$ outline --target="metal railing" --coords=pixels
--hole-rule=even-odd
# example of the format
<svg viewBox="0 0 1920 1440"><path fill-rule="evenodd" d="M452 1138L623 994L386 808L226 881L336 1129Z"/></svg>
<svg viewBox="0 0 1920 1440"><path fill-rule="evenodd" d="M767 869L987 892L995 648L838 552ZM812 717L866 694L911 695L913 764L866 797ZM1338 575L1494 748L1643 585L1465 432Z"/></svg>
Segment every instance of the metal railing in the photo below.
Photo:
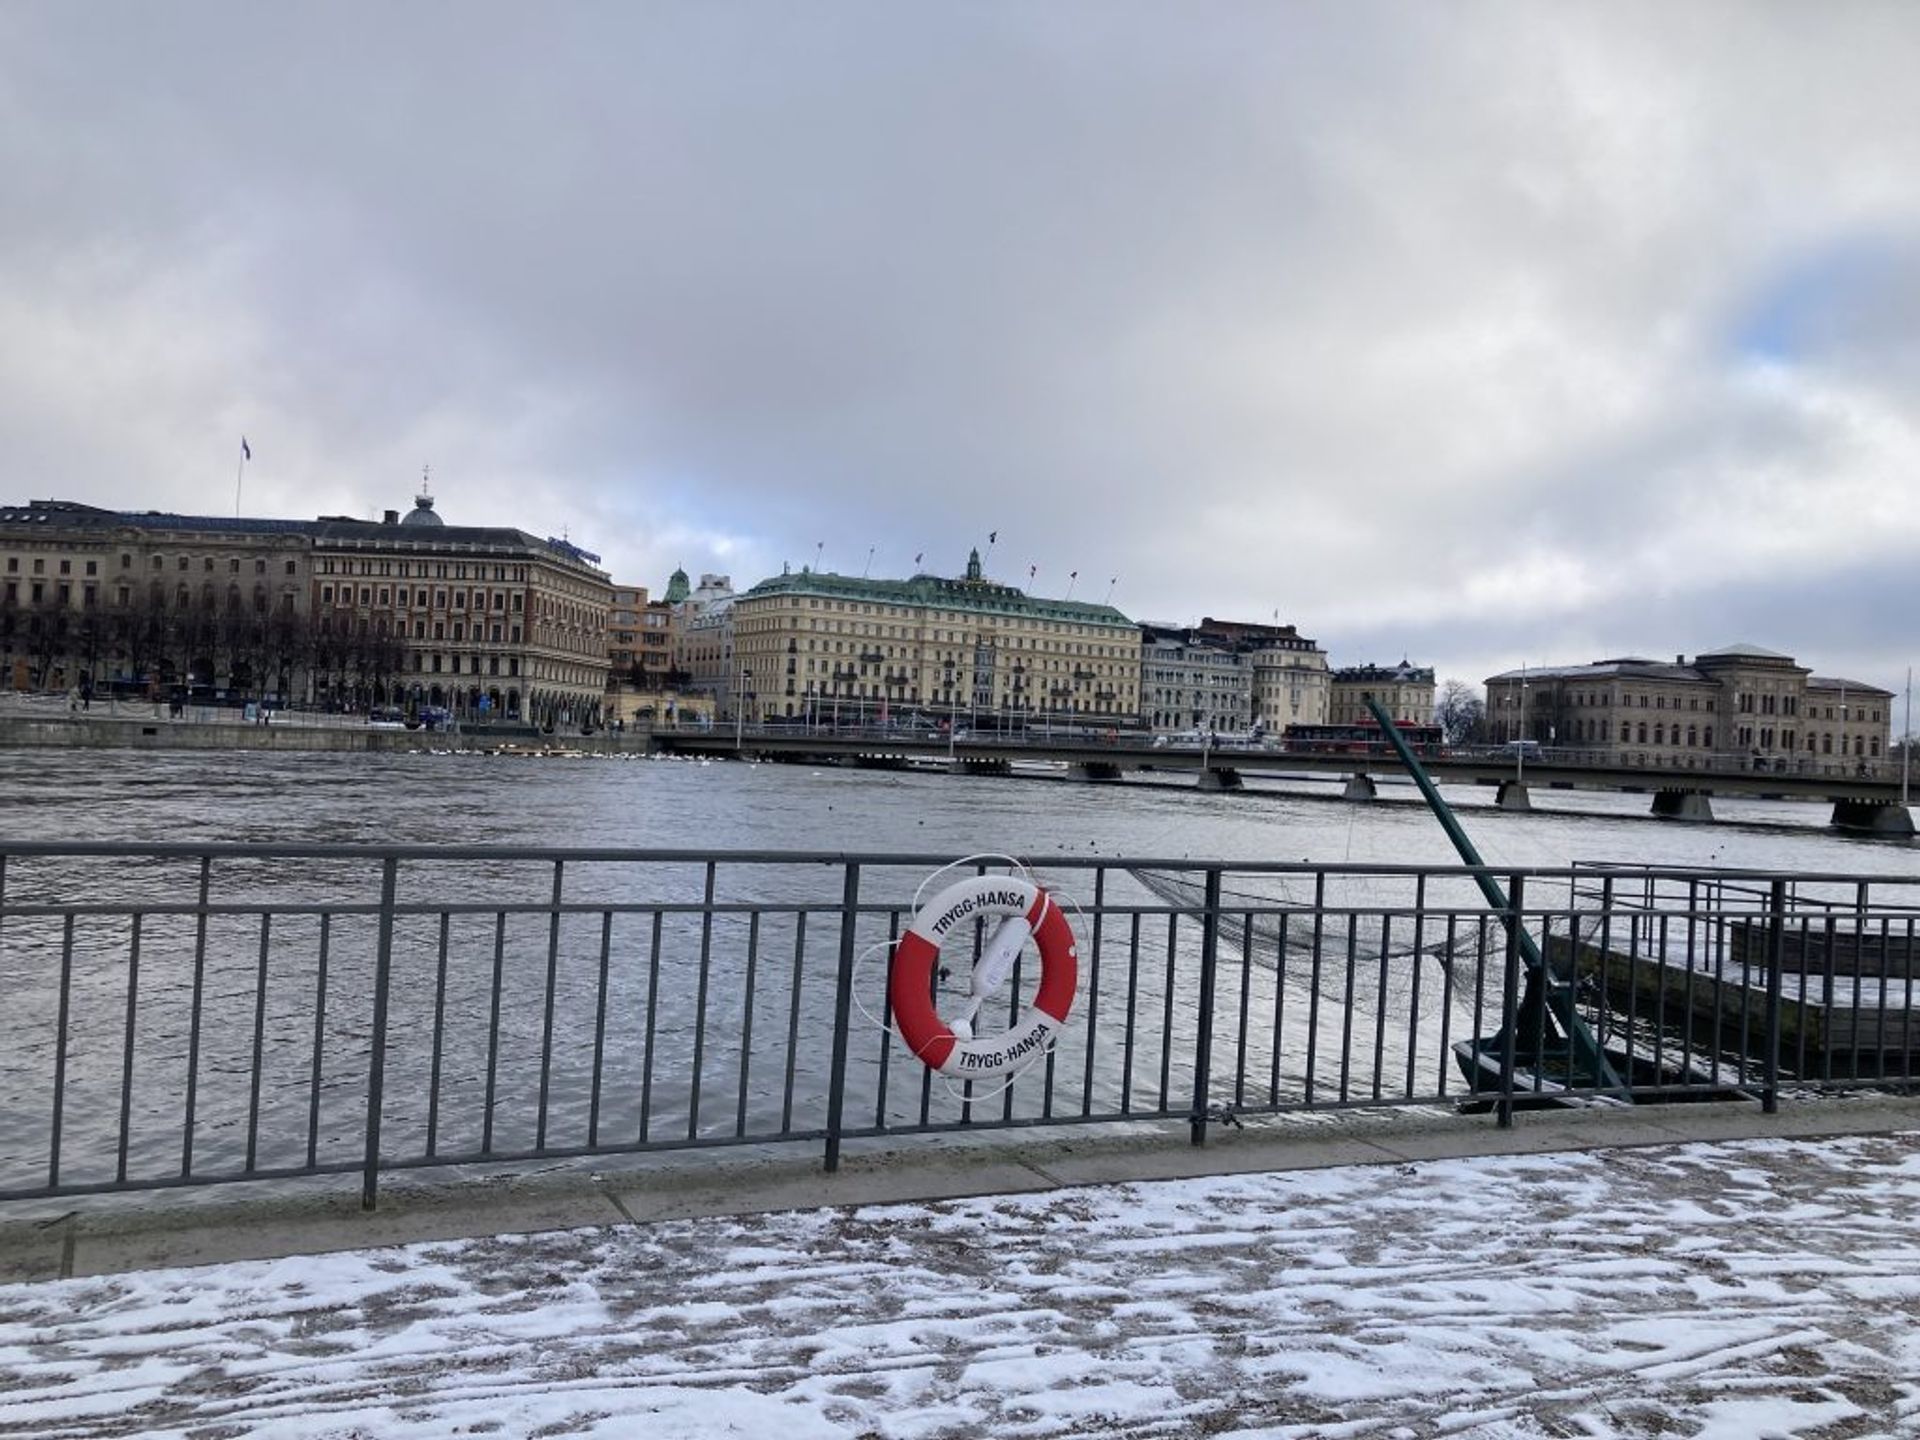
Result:
<svg viewBox="0 0 1920 1440"><path fill-rule="evenodd" d="M1772 1106L1784 1086L1911 1085L1919 880L1634 868L1496 871L1510 906L1490 909L1462 867L1328 866L1071 857L1030 862L1074 917L1080 978L1068 1028L1042 1059L1010 1078L962 1083L928 1071L890 1028L886 966L922 883L944 857L648 850L74 843L0 845L0 1200L335 1174L356 1175L370 1207L383 1171L774 1142L817 1143L833 1169L847 1140L969 1129L1178 1120L1199 1144L1212 1125L1248 1114L1390 1105L1473 1105L1508 1121L1517 1106L1554 1099L1703 1098L1746 1092ZM1527 1004L1520 926L1621 1066L1622 1088L1557 1069L1548 1010ZM1030 956L993 1012L1011 1022L1038 978ZM947 946L947 990L963 990L977 930Z"/></svg>

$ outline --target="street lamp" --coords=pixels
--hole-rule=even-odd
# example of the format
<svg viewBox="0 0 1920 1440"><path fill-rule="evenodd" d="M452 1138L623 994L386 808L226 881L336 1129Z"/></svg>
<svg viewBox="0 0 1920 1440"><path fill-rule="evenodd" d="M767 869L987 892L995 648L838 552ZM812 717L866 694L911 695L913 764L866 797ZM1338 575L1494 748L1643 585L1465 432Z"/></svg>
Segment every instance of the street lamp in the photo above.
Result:
<svg viewBox="0 0 1920 1440"><path fill-rule="evenodd" d="M740 683L736 701L736 751L739 752L743 746L744 713L747 691L747 682L751 679L752 671L743 665L740 671Z"/></svg>

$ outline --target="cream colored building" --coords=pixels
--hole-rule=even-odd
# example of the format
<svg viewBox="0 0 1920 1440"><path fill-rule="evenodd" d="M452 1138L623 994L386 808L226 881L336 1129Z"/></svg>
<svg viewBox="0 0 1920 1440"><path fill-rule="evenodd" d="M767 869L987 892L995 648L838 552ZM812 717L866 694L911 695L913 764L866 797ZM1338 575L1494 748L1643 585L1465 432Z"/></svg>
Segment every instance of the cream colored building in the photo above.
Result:
<svg viewBox="0 0 1920 1440"><path fill-rule="evenodd" d="M802 571L767 579L732 601L730 683L744 692L744 716L750 723L773 719L846 724L917 715L999 728L1064 724L1105 727L1134 724L1139 716L1140 631L1111 606L1036 597L985 578L977 550L960 578L922 574L906 580L879 580Z"/></svg>
<svg viewBox="0 0 1920 1440"><path fill-rule="evenodd" d="M1249 723L1267 735L1281 735L1289 725L1325 723L1328 708L1329 676L1326 653L1311 639L1300 635L1294 626L1217 620L1207 616L1195 632L1206 641L1234 649L1248 667L1250 690Z"/></svg>
<svg viewBox="0 0 1920 1440"><path fill-rule="evenodd" d="M1523 739L1607 763L1662 769L1737 767L1809 774L1879 774L1885 765L1890 741L1893 696L1885 690L1853 680L1816 676L1789 656L1750 645L1736 645L1667 663L1638 657L1610 659L1583 666L1535 668L1507 672L1487 680L1487 720L1496 744Z"/></svg>
<svg viewBox="0 0 1920 1440"><path fill-rule="evenodd" d="M1366 725L1375 723L1366 701L1377 700L1397 724L1432 725L1434 717L1435 685L1433 669L1413 666L1404 660L1397 666L1364 665L1337 669L1331 675L1328 723L1338 725Z"/></svg>
<svg viewBox="0 0 1920 1440"><path fill-rule="evenodd" d="M180 687L203 699L220 694L283 696L298 685L303 675L313 522L108 510L72 501L38 500L0 508L0 686L167 694Z"/></svg>

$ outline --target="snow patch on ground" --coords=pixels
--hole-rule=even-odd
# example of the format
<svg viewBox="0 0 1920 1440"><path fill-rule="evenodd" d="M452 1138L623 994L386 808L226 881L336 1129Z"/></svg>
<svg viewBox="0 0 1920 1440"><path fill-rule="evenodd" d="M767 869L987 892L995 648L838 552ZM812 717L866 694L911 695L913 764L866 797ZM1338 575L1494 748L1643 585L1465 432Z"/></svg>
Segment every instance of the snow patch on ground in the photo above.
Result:
<svg viewBox="0 0 1920 1440"><path fill-rule="evenodd" d="M437 1440L449 1436L948 1440L960 1436L1514 1437L1690 1437L1695 1440L1920 1436L1920 1135L1727 1144L1154 1182L947 1202L614 1227L0 1288L0 1436Z"/></svg>

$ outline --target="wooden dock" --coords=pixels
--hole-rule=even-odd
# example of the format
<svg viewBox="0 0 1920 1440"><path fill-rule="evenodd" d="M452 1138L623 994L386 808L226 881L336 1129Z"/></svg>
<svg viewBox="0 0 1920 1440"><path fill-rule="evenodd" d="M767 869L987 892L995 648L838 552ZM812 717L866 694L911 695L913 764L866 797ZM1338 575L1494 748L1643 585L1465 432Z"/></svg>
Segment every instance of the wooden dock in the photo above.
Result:
<svg viewBox="0 0 1920 1440"><path fill-rule="evenodd" d="M1605 947L1588 937L1571 944L1566 934L1549 935L1543 953L1558 974L1572 972L1582 989L1604 995L1612 1026L1685 1036L1692 1045L1735 1055L1754 1066L1767 1060L1768 936L1764 921L1726 918L1609 935ZM1784 1079L1912 1079L1920 1069L1920 1024L1912 936L1822 928L1790 928L1782 940L1779 1064Z"/></svg>

